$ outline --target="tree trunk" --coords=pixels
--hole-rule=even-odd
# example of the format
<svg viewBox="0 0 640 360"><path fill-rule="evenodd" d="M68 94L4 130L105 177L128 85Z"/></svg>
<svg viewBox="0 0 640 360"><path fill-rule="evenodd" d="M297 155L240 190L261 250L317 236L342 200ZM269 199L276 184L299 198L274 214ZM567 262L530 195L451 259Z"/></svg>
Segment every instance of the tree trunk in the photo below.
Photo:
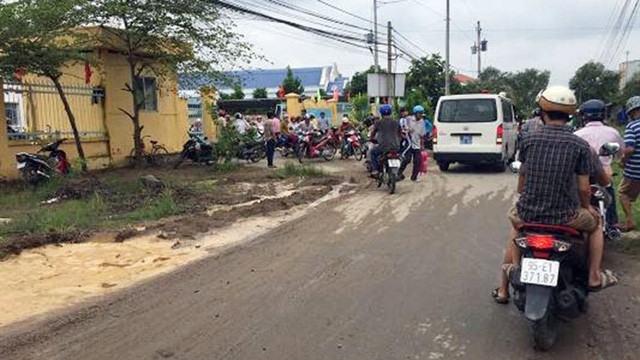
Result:
<svg viewBox="0 0 640 360"><path fill-rule="evenodd" d="M140 110L138 98L137 93L135 88L136 84L135 62L130 59L129 60L130 81L131 85L130 90L132 95L133 111L133 116L130 117L133 123L134 130L133 135L135 154L134 159L137 164L141 158L143 149L143 144L141 138L141 134L142 130L140 126Z"/></svg>
<svg viewBox="0 0 640 360"><path fill-rule="evenodd" d="M73 133L78 155L81 161L81 168L83 172L87 172L87 163L81 141L79 133L77 127L75 117L73 113L63 88L60 82L58 77L49 77L53 82L62 101L70 123Z"/></svg>

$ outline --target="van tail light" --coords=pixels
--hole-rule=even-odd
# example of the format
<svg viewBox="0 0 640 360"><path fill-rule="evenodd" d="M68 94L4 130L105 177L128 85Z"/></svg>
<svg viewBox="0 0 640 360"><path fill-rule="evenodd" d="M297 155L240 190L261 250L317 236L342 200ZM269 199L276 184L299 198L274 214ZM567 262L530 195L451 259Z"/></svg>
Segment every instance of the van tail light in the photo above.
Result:
<svg viewBox="0 0 640 360"><path fill-rule="evenodd" d="M437 144L438 142L438 131L437 126L433 126L432 133L432 142L433 144Z"/></svg>
<svg viewBox="0 0 640 360"><path fill-rule="evenodd" d="M503 139L504 131L503 124L501 124L497 127L496 134L496 144L503 144Z"/></svg>

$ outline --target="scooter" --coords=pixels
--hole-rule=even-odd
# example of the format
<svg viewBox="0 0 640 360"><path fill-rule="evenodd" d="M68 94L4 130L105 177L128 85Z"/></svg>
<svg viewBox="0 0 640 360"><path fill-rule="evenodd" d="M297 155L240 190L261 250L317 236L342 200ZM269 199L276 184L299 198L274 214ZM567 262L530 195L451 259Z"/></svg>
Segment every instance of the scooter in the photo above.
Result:
<svg viewBox="0 0 640 360"><path fill-rule="evenodd" d="M400 153L396 150L392 150L384 154L380 158L379 171L376 178L376 182L378 189L385 183L389 194L394 194L396 190L396 185L399 175L399 169L401 165L401 158Z"/></svg>
<svg viewBox="0 0 640 360"><path fill-rule="evenodd" d="M276 149L282 157L287 157L292 154L297 154L297 149L298 141L296 136L294 135L280 134L278 141L276 145Z"/></svg>
<svg viewBox="0 0 640 360"><path fill-rule="evenodd" d="M541 350L548 350L554 345L557 338L557 327L559 320L567 321L577 317L586 312L588 308L587 297L589 293L588 279L589 263L587 236L573 228L560 225L538 224L524 224L514 242L521 251L519 266L508 274L509 281L514 290L513 302L530 322L535 346ZM601 190L593 192L592 202L599 203L606 192ZM520 170L521 163L515 161L514 168ZM604 156L613 155L606 150L600 152ZM613 148L609 143L602 147Z"/></svg>
<svg viewBox="0 0 640 360"><path fill-rule="evenodd" d="M66 140L64 138L48 144L41 148L36 154L24 152L20 152L16 154L17 168L25 182L35 185L42 181L47 180L56 174L64 175L69 174L71 170L71 166L64 151L59 149L60 145ZM39 155L48 152L48 155Z"/></svg>
<svg viewBox="0 0 640 360"><path fill-rule="evenodd" d="M622 232L617 228L611 222L607 217L607 210L612 204L613 200L605 187L598 185L591 185L592 193L592 205L597 209L601 216L604 225L603 230L605 240L612 241L619 240L622 236ZM605 143L599 151L599 156L615 156L620 150L620 145L616 143Z"/></svg>
<svg viewBox="0 0 640 360"><path fill-rule="evenodd" d="M345 140L341 152L341 156L347 160L350 156L354 156L357 161L361 161L364 156L364 151L361 137L359 132L355 130L350 130L344 134Z"/></svg>
<svg viewBox="0 0 640 360"><path fill-rule="evenodd" d="M298 151L297 153L299 162L302 163L305 158L309 159L321 157L328 161L332 160L338 150L334 144L336 140L333 137L333 132L329 132L324 136L315 131L311 131L303 134L300 138L300 142L298 146Z"/></svg>
<svg viewBox="0 0 640 360"><path fill-rule="evenodd" d="M217 156L214 145L208 142L206 137L202 138L198 135L189 132L189 138L185 143L181 152L178 158L174 164L174 169L179 167L187 159L197 164L202 163L209 165L213 164L217 160Z"/></svg>

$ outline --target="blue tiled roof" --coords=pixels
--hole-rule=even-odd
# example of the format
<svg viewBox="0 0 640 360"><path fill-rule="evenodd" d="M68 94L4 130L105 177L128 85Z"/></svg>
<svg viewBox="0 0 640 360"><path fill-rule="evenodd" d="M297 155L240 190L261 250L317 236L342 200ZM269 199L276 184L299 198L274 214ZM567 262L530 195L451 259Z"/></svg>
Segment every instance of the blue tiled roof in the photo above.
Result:
<svg viewBox="0 0 640 360"><path fill-rule="evenodd" d="M238 71L225 72L224 75L232 79L241 83L242 87L251 89L258 88L275 88L282 84L282 82L286 76L287 69L270 69L268 70L260 70ZM196 89L205 85L214 85L222 90L231 88L230 86L217 80L212 80L209 76L201 74L181 74L179 77L180 85L180 89ZM313 86L318 86L321 80L323 67L313 67L307 68L292 69L293 75L300 78L304 87Z"/></svg>

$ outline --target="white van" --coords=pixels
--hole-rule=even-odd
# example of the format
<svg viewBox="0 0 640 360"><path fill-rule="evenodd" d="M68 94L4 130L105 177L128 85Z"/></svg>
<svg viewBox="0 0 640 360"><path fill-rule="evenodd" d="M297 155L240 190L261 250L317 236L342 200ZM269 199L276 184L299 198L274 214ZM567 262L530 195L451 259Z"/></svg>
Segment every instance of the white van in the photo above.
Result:
<svg viewBox="0 0 640 360"><path fill-rule="evenodd" d="M499 171L504 171L508 163L514 159L517 148L517 127L513 106L510 100L506 98L505 93L498 94L473 94L444 96L439 99L435 113L434 126L433 153L441 171L447 171L451 163L476 164L495 164Z"/></svg>

